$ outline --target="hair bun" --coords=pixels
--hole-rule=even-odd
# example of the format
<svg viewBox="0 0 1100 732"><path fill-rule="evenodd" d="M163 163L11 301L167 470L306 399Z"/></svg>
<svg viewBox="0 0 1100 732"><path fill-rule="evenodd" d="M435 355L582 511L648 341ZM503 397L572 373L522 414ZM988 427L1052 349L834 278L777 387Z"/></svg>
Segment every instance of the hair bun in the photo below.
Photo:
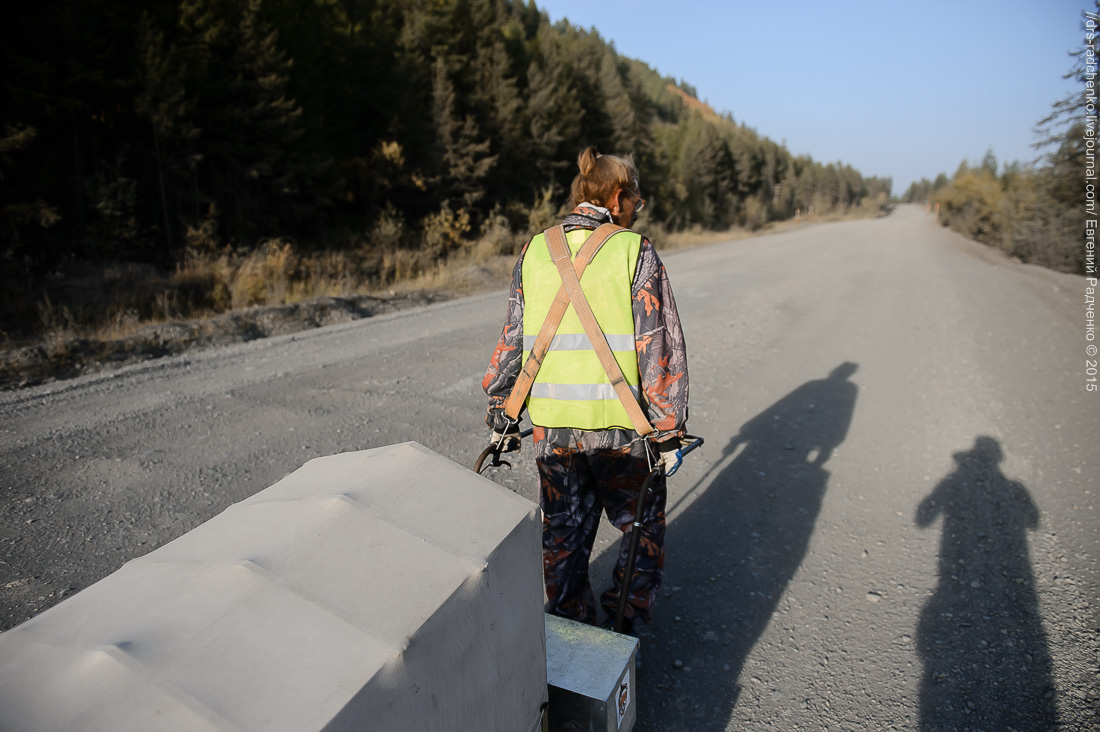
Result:
<svg viewBox="0 0 1100 732"><path fill-rule="evenodd" d="M580 153L578 157L578 166L582 176L588 176L592 171L596 164L599 154L595 146L589 146Z"/></svg>

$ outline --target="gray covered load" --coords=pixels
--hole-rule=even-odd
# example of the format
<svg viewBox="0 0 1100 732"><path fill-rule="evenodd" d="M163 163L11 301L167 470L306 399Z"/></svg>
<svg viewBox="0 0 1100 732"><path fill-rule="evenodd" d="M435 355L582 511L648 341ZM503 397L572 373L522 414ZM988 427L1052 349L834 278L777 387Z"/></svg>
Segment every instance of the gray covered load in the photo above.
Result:
<svg viewBox="0 0 1100 732"><path fill-rule="evenodd" d="M37 730L503 730L523 732L536 728L547 696L539 518L536 505L412 442L314 460L283 480L0 637L0 730Z"/></svg>

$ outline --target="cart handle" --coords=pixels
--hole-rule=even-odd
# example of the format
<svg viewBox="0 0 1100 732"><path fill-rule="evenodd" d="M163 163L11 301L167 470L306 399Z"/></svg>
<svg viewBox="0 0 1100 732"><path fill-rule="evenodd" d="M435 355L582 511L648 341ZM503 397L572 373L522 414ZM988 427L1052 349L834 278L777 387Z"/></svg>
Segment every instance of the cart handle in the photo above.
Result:
<svg viewBox="0 0 1100 732"><path fill-rule="evenodd" d="M492 455L493 459L487 467L498 467L502 466L511 468L510 462L500 459L501 452L497 448L496 444L490 444L481 452L475 463L473 470L476 474L481 474L483 469L483 464L487 457ZM522 439L533 434L533 428L529 428L520 432L518 436Z"/></svg>

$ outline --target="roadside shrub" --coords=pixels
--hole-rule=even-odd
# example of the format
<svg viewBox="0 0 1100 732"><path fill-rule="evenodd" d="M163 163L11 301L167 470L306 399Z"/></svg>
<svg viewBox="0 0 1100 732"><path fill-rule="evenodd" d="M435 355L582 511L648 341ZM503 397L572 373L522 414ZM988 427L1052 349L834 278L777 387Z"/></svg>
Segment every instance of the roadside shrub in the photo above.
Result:
<svg viewBox="0 0 1100 732"><path fill-rule="evenodd" d="M100 328L96 336L106 339L112 339L126 336L138 329L143 321L137 308L127 307L125 308L117 308L109 315L106 325Z"/></svg>
<svg viewBox="0 0 1100 732"><path fill-rule="evenodd" d="M387 205L368 233L366 239L366 244L375 250L382 251L395 249L403 245L408 232L404 219L399 211L391 205Z"/></svg>
<svg viewBox="0 0 1100 732"><path fill-rule="evenodd" d="M480 237L475 247L475 259L482 260L491 256L516 254L523 243L512 231L507 218L497 206L490 214L482 224Z"/></svg>
<svg viewBox="0 0 1100 732"><path fill-rule="evenodd" d="M413 279L425 273L431 265L431 261L425 256L423 252L405 249L396 249L383 253L381 273L381 283L388 284Z"/></svg>
<svg viewBox="0 0 1100 732"><path fill-rule="evenodd" d="M213 266L201 266L194 260L188 257L172 275L170 281L177 308L175 317L188 317L192 314L208 309L224 309L218 306L219 295L217 289L220 284L224 290L221 294L221 299L228 303L228 289L218 280ZM165 317L173 317L166 314Z"/></svg>
<svg viewBox="0 0 1100 732"><path fill-rule="evenodd" d="M264 304L282 304L287 302L292 290L292 283L300 277L300 268L301 260L291 242L280 239L272 239L262 245L259 253L261 257L261 271L265 291Z"/></svg>
<svg viewBox="0 0 1100 732"><path fill-rule="evenodd" d="M1002 203L1002 214L1004 221L1004 232L1001 247L1007 253L1022 260L1065 272L1082 271L1080 258L1081 248L1077 239L1077 232L1081 219L1062 206L1051 196L1048 183L1043 175L1028 172L1018 176L1004 195Z"/></svg>
<svg viewBox="0 0 1100 732"><path fill-rule="evenodd" d="M286 303L297 302L321 295L334 296L350 294L358 289L363 279L361 262L354 249L349 252L342 252L327 250L300 259L297 271L297 278L292 284L290 290L285 299Z"/></svg>
<svg viewBox="0 0 1100 732"><path fill-rule="evenodd" d="M744 227L751 231L756 231L762 227L767 223L768 213L767 206L756 197L748 197L744 203Z"/></svg>
<svg viewBox="0 0 1100 732"><path fill-rule="evenodd" d="M265 303L265 287L262 261L255 255L249 255L238 262L234 272L229 279L228 285L230 296L230 308L238 308L261 304Z"/></svg>
<svg viewBox="0 0 1100 732"><path fill-rule="evenodd" d="M73 314L67 307L55 305L48 296L39 302L37 308L43 336L42 340L47 352L51 356L56 356L62 354L71 340L76 337L76 323Z"/></svg>
<svg viewBox="0 0 1100 732"><path fill-rule="evenodd" d="M557 198L557 189L553 186L547 186L537 195L535 201L528 214L528 234L537 234L558 223L560 218L560 206L553 201Z"/></svg>
<svg viewBox="0 0 1100 732"><path fill-rule="evenodd" d="M950 186L940 192L936 199L941 203L940 216L941 223L977 240L1002 249L1003 218L1002 213L1002 190L996 178L983 169L960 172Z"/></svg>
<svg viewBox="0 0 1100 732"><path fill-rule="evenodd" d="M1082 252L1077 239L1080 216L1058 200L1054 189L1062 183L1050 170L1021 169L1018 165L1008 166L1000 177L990 165L972 168L963 164L951 183L935 192L935 200L940 206L939 222L964 235L1000 250L1023 261L1067 272L1083 272Z"/></svg>
<svg viewBox="0 0 1100 732"><path fill-rule="evenodd" d="M464 209L460 209L456 212L452 211L448 202L444 202L439 212L426 217L422 226L423 253L432 261L441 259L461 248L467 243L466 236L471 229L470 214Z"/></svg>
<svg viewBox="0 0 1100 732"><path fill-rule="evenodd" d="M216 204L211 203L202 221L188 225L184 236L186 254L200 257L212 255L221 248L221 243L217 236L219 211Z"/></svg>

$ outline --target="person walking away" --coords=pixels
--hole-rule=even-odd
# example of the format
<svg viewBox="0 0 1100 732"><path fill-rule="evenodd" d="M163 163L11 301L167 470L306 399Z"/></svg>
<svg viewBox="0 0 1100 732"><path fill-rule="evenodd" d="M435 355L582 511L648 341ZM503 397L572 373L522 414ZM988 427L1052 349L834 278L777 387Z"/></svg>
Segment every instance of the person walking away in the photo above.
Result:
<svg viewBox="0 0 1100 732"><path fill-rule="evenodd" d="M525 406L532 423L543 520L543 564L548 613L590 624L599 621L588 566L602 512L623 534L610 588L599 599L610 624L618 608L631 528L643 480L658 462L664 466L645 507L634 576L627 580L626 632L636 635L640 626L648 622L662 581L664 558L666 475L676 471L688 413L688 376L686 346L673 294L665 269L650 240L629 229L646 205L632 159L601 154L591 146L578 155L579 172L571 187L571 211L560 224L566 242L555 245L554 228L532 238L524 247L514 268L505 323L482 385L488 397L487 425L493 430L491 440L505 451L519 450L518 413ZM580 288L621 372L616 388L586 332L585 323L570 303L540 364L529 357L566 276L554 261L549 246L567 247L575 268L589 236L595 242L617 227L580 274ZM507 401L524 369L536 374L527 383L530 392Z"/></svg>

